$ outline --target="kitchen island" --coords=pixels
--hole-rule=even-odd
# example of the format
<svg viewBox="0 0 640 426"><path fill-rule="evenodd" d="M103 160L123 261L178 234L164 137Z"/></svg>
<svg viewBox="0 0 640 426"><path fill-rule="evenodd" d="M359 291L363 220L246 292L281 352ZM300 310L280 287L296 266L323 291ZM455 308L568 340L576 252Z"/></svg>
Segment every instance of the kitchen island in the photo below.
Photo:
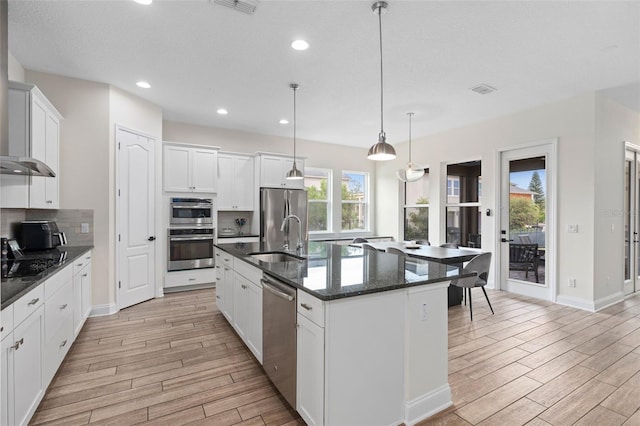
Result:
<svg viewBox="0 0 640 426"><path fill-rule="evenodd" d="M301 259L294 258L262 260L254 254L265 252L265 247L258 243L216 245L216 267L218 271L234 269L240 273L240 285L233 288L248 288L250 282L261 295L260 280L243 277L264 273L297 290L297 360L295 408L309 425L379 425L414 424L452 405L448 382L447 333L447 288L450 280L459 276L458 267L442 268L442 264L358 248L311 241ZM251 336L251 326L235 327L235 318L245 312L230 312L230 307L253 306L257 310L258 302L238 304L235 299L229 305L229 298L238 296L227 280L218 281L217 292L219 306L236 330ZM243 339L261 363L261 336Z"/></svg>

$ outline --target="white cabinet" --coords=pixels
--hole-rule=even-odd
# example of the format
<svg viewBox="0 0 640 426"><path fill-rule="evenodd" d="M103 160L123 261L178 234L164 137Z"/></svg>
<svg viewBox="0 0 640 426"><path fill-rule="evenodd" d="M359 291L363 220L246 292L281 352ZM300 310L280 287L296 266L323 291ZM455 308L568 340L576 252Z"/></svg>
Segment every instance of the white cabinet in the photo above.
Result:
<svg viewBox="0 0 640 426"><path fill-rule="evenodd" d="M2 385L3 394L2 399L3 420L7 421L6 425L26 425L35 411L44 393L45 387L43 380L42 364L44 331L44 309L40 300L36 309L25 319L2 341L2 366L3 370Z"/></svg>
<svg viewBox="0 0 640 426"><path fill-rule="evenodd" d="M308 319L300 313L297 313L297 380L296 409L306 423L311 426L324 425L324 328Z"/></svg>
<svg viewBox="0 0 640 426"><path fill-rule="evenodd" d="M284 188L297 189L304 189L304 179L294 180L290 180L286 179L286 175L293 165L293 157L259 154L260 187ZM296 162L297 168L304 173L304 159L297 157Z"/></svg>
<svg viewBox="0 0 640 426"><path fill-rule="evenodd" d="M165 288L172 288L213 283L216 281L216 274L214 268L202 268L200 269L195 269L180 271L173 271L165 273Z"/></svg>
<svg viewBox="0 0 640 426"><path fill-rule="evenodd" d="M234 264L235 269L233 293L234 312L233 325L237 332L258 361L262 364L262 283L261 285L262 272L258 269L249 265L242 261L235 261Z"/></svg>
<svg viewBox="0 0 640 426"><path fill-rule="evenodd" d="M4 426L13 424L13 398L9 391L13 392L13 386L14 382L13 377L13 368L12 345L14 344L13 337L13 332L8 332L1 342L0 365L1 363L0 378L1 387L0 392L0 425Z"/></svg>
<svg viewBox="0 0 640 426"><path fill-rule="evenodd" d="M253 157L245 155L220 152L218 155L218 172L219 176L218 185L219 189L218 193L217 202L219 211L252 211L254 208L255 188L254 177L254 162Z"/></svg>
<svg viewBox="0 0 640 426"><path fill-rule="evenodd" d="M57 177L25 176L5 175L2 179L2 208L30 208L57 209L59 205L59 140L61 115L36 86L17 82L9 82L9 156L23 156L35 158L47 164L55 173Z"/></svg>
<svg viewBox="0 0 640 426"><path fill-rule="evenodd" d="M59 366L62 362L70 347L73 341L74 335L74 288L72 280L68 280L57 292L45 301L45 342L43 362L43 366L44 382L45 386L52 380Z"/></svg>
<svg viewBox="0 0 640 426"><path fill-rule="evenodd" d="M177 144L164 144L164 166L163 170L164 178L164 191L171 192L215 193L217 190L217 149L208 147Z"/></svg>
<svg viewBox="0 0 640 426"><path fill-rule="evenodd" d="M92 309L92 288L91 265L91 253L90 251L75 261L73 268L73 324L74 336L77 337Z"/></svg>
<svg viewBox="0 0 640 426"><path fill-rule="evenodd" d="M221 250L216 248L215 260L217 276L216 289L216 302L219 309L223 314L229 323L233 325L233 319L234 315L233 308L233 287L234 281L233 260L233 256Z"/></svg>

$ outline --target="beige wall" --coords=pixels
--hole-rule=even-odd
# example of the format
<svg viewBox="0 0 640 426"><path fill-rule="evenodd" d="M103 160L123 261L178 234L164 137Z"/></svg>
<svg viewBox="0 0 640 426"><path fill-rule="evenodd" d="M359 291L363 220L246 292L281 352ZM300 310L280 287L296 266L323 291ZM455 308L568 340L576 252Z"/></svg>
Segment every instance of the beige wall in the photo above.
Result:
<svg viewBox="0 0 640 426"><path fill-rule="evenodd" d="M112 238L110 214L110 175L108 158L111 154L109 139L109 101L110 91L108 85L88 81L31 71L26 72L26 81L37 85L64 117L60 127L60 209L94 209L94 243L92 271L94 305L109 304L112 300L111 295L115 280L113 271L110 239Z"/></svg>
<svg viewBox="0 0 640 426"><path fill-rule="evenodd" d="M217 146L222 150L243 153L254 153L258 151L291 155L293 151L293 143L292 139L252 133L236 131L165 121L163 125L163 136L165 141L188 143ZM340 191L342 171L355 171L369 173L371 183L375 182L375 164L366 157L368 149L343 146L339 145L302 140L297 140L296 155L306 158L304 166L332 169L334 177L333 181L334 207L333 222L334 236L338 233L341 226ZM371 233L377 233L375 227L375 211L371 208ZM370 205L375 205L375 195L372 191Z"/></svg>
<svg viewBox="0 0 640 426"><path fill-rule="evenodd" d="M595 243L593 259L594 277L594 296L597 304L603 306L612 300L617 300L623 290L624 240L624 171L625 141L640 146L640 114L607 98L601 94L596 97L596 121L595 130L596 138L594 167L595 177Z"/></svg>
<svg viewBox="0 0 640 426"><path fill-rule="evenodd" d="M25 70L22 66L10 52L8 54L8 76L9 80L21 82L25 82Z"/></svg>

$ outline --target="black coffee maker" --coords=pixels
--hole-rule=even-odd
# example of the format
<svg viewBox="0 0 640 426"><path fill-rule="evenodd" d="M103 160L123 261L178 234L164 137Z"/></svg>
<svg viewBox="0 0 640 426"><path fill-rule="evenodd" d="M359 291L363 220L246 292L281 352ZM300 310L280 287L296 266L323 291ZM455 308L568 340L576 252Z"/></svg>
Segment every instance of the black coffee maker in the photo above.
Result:
<svg viewBox="0 0 640 426"><path fill-rule="evenodd" d="M19 239L21 247L26 251L39 251L52 249L66 244L66 237L64 233L59 231L55 221L49 221L43 220L41 221L25 221L21 223L20 237Z"/></svg>

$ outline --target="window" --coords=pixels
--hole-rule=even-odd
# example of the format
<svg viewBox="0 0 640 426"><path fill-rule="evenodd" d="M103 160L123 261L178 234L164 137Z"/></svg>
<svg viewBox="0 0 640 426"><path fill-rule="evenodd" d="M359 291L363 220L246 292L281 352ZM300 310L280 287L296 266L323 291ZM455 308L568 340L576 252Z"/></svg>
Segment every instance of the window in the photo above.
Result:
<svg viewBox="0 0 640 426"><path fill-rule="evenodd" d="M360 172L350 172L344 171L342 174L341 191L342 209L342 231L363 231L368 229L368 174Z"/></svg>
<svg viewBox="0 0 640 426"><path fill-rule="evenodd" d="M310 168L305 168L305 177L304 185L308 192L308 228L310 233L315 232L325 232L331 230L331 190L331 175L332 171L330 169Z"/></svg>
<svg viewBox="0 0 640 426"><path fill-rule="evenodd" d="M447 165L447 197L445 211L446 225L446 242L468 247L480 247L481 241L481 211L480 207L481 181L481 161L476 161Z"/></svg>
<svg viewBox="0 0 640 426"><path fill-rule="evenodd" d="M404 184L404 241L419 240L429 240L429 228L428 224L429 208L429 173L427 168L425 174L420 180L413 182L408 182Z"/></svg>

